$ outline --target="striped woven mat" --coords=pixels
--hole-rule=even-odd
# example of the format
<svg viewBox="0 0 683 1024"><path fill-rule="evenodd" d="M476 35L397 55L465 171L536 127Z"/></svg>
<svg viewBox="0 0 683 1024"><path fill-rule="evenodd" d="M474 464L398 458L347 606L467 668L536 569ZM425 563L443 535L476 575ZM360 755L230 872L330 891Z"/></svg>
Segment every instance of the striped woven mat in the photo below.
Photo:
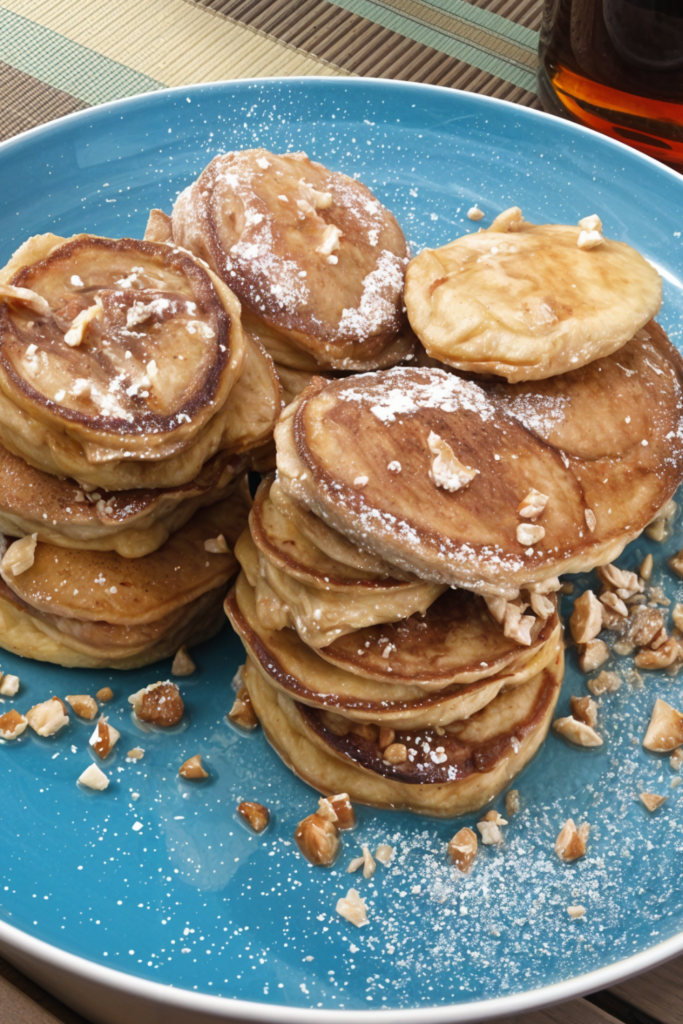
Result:
<svg viewBox="0 0 683 1024"><path fill-rule="evenodd" d="M380 77L430 83L487 94L531 106L538 106L535 76L542 0L307 0L142 0L0 0L0 139L84 107L165 87L245 77L319 75Z"/></svg>

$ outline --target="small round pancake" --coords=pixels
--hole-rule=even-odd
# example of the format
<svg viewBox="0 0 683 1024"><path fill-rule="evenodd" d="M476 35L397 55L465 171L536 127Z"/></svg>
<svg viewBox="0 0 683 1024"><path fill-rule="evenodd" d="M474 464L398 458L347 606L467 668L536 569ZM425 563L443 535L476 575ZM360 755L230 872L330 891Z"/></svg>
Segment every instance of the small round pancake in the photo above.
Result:
<svg viewBox="0 0 683 1024"><path fill-rule="evenodd" d="M236 486L235 479L245 469L246 457L221 451L203 466L198 476L188 484L161 490L96 491L84 492L76 483L49 475L29 465L0 445L0 532L13 538L36 533L38 542L82 550L114 551L126 558L139 558L156 550L191 518L198 509L221 500Z"/></svg>
<svg viewBox="0 0 683 1024"><path fill-rule="evenodd" d="M208 592L178 611L147 627L133 626L113 626L105 622L86 623L80 620L62 618L39 612L24 603L0 579L0 646L16 655L68 667L96 669L109 668L124 670L142 667L174 655L181 645L194 646L218 633L224 621L222 609L224 586Z"/></svg>
<svg viewBox="0 0 683 1024"><path fill-rule="evenodd" d="M353 802L394 809L405 809L437 817L450 817L475 811L496 797L533 757L546 737L560 691L564 667L563 651L560 645L554 662L523 685L502 693L467 721L455 723L455 734L441 735L430 729L398 731L395 740L416 753L402 765L387 764L376 742L351 731L340 737L324 726L324 713L295 701L269 684L250 660L245 666L244 679L254 708L270 744L295 773L325 795L346 791Z"/></svg>
<svg viewBox="0 0 683 1024"><path fill-rule="evenodd" d="M315 163L302 153L274 154L260 148L219 155L177 199L171 219L174 240L206 261L233 289L247 309L299 349L311 354L319 365L349 369L360 363L365 366L393 341L405 320L402 311L406 242L396 220L360 182Z"/></svg>
<svg viewBox="0 0 683 1024"><path fill-rule="evenodd" d="M273 477L268 477L261 482L256 494L249 517L249 525L252 539L261 553L274 567L302 582L319 590L352 593L365 590L369 592L403 589L419 582L414 576L409 580L393 577L387 565L385 571L377 571L351 566L328 555L313 541L299 530L294 519L282 513L270 497L273 484Z"/></svg>
<svg viewBox="0 0 683 1024"><path fill-rule="evenodd" d="M245 342L241 327L239 304L228 288L189 254L165 245L128 239L113 240L83 234L68 240L39 235L23 245L0 275L16 294L0 293L0 436L5 446L44 471L112 489L146 486L171 486L191 480L210 456L230 443L224 437L231 424L229 396L245 365Z"/></svg>
<svg viewBox="0 0 683 1024"><path fill-rule="evenodd" d="M375 555L358 547L337 531L332 529L320 518L301 505L293 501L282 486L279 480L275 477L269 492L269 498L283 515L292 520L297 531L331 559L366 573L398 579L414 579L414 574L406 573Z"/></svg>
<svg viewBox="0 0 683 1024"><path fill-rule="evenodd" d="M90 622L103 621L112 625L132 626L152 623L187 605L209 591L226 586L236 569L236 561L232 549L246 522L249 502L244 489L239 489L229 498L201 510L157 551L137 559L125 559L114 552L80 551L37 544L32 566L15 576L5 563L0 564L0 572L5 583L20 600L40 613ZM204 541L217 538L222 533L229 547L225 553L207 553Z"/></svg>
<svg viewBox="0 0 683 1024"><path fill-rule="evenodd" d="M654 321L618 352L565 375L534 383L482 385L436 369L400 368L341 381L313 383L283 414L276 429L279 481L294 501L305 506L352 541L419 577L510 598L526 583L545 581L567 572L585 571L613 560L654 517L683 480L683 360ZM471 479L463 484L439 475L431 436L447 446ZM532 523L543 532L530 541L517 531L530 522L518 512L532 489L548 497L544 511Z"/></svg>
<svg viewBox="0 0 683 1024"><path fill-rule="evenodd" d="M417 612L424 613L444 589L443 585L427 581L387 581L387 586L381 589L370 589L350 586L343 590L326 591L303 583L274 566L258 550L247 528L238 540L235 553L251 584L255 587L258 613L264 626L275 629L293 626L306 644L317 648L326 646L338 637L376 623L398 621Z"/></svg>
<svg viewBox="0 0 683 1024"><path fill-rule="evenodd" d="M419 678L414 685L388 677L380 682L331 666L319 657L319 653L305 645L292 629L273 631L264 629L256 613L255 594L242 573L225 601L225 611L243 643L248 656L271 684L296 700L344 717L335 727L348 728L344 721L371 722L392 727L445 726L457 719L468 718L487 704L504 688L522 685L554 659L558 646L562 641L561 628L558 622L547 632L547 639L536 647L531 657L525 653L496 672L495 664L479 679L447 685L421 685ZM432 664L429 648L425 646L425 659Z"/></svg>
<svg viewBox="0 0 683 1024"><path fill-rule="evenodd" d="M660 274L635 250L626 244L606 239L594 248L582 249L576 245L582 228L562 225L533 225L523 222L513 231L483 231L465 236L435 250L426 249L411 261L406 274L405 301L411 325L430 356L461 370L500 375L512 382L545 378L571 370L617 351L657 314L663 297Z"/></svg>

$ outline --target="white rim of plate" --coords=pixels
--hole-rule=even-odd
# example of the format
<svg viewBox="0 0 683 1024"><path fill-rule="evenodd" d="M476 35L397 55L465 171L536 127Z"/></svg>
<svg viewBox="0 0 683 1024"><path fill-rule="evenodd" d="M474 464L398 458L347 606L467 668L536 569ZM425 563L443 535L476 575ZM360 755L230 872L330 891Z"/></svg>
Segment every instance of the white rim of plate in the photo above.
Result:
<svg viewBox="0 0 683 1024"><path fill-rule="evenodd" d="M0 941L32 958L76 977L164 1005L207 1014L218 1019L283 1024L374 1024L387 1010L352 1010L308 1008L230 999L164 985L101 965L36 938L0 919ZM390 1010L392 1020L399 1024L461 1024L537 1010L609 987L649 970L683 953L683 930L676 935L644 951L591 972L540 988L502 997L437 1007L422 1007ZM683 185L683 177L672 168L633 148L575 122L496 98L433 85L373 78L338 78L331 76L250 78L193 84L137 94L81 110L30 129L0 143L0 158L19 141L49 131L60 125L88 118L94 112L113 109L155 96L179 96L227 87L291 83L299 86L314 82L333 84L332 88L359 89L371 84L390 89L446 93L455 98L465 95L474 102L509 109L523 118L547 120L565 126L570 135L576 132L615 149L619 155L644 162Z"/></svg>

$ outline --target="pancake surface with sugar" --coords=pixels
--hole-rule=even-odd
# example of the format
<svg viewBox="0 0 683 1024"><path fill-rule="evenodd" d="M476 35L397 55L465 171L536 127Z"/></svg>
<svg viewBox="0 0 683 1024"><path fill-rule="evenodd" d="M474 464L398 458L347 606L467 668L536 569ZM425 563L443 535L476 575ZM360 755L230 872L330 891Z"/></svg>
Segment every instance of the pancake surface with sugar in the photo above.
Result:
<svg viewBox="0 0 683 1024"><path fill-rule="evenodd" d="M0 280L9 281L10 291L0 294L0 437L7 448L42 470L111 489L172 486L190 481L215 451L233 446L239 451L264 433L262 424L239 431L239 416L231 416L230 394L245 368L245 340L241 329L239 304L228 288L192 256L168 246L128 239L113 240L83 234L66 241L48 234L27 241L0 274ZM271 374L279 408L279 385L265 353L251 352L248 369L253 378ZM272 408L270 424L279 410Z"/></svg>
<svg viewBox="0 0 683 1024"><path fill-rule="evenodd" d="M405 297L410 323L430 356L461 370L501 375L511 381L539 379L567 372L618 350L659 311L663 291L659 274L634 248L605 238L593 248L578 248L582 227L549 224L534 225L508 217L514 210L501 214L491 229L463 236L437 249L426 249L411 261L407 271ZM512 230L495 230L498 223Z"/></svg>
<svg viewBox="0 0 683 1024"><path fill-rule="evenodd" d="M259 149L219 154L177 200L172 215L173 239L199 256L234 290L245 307L247 330L257 333L279 363L303 370L319 367L359 369L390 365L411 353L412 338L398 339L405 317L402 310L406 246L402 231L393 217L361 182L328 169L299 152L280 155ZM161 230L157 221L149 225L152 234Z"/></svg>
<svg viewBox="0 0 683 1024"><path fill-rule="evenodd" d="M525 385L481 385L435 369L399 368L342 381L313 383L284 413L276 429L279 482L292 498L361 547L418 576L493 595L511 596L526 583L548 580L565 572L584 571L611 560L646 526L675 491L683 476L683 361L659 326L653 321L617 353L561 376ZM548 501L532 525L537 528L532 540L519 511L530 492L540 492ZM443 472L444 445L460 468L455 475Z"/></svg>

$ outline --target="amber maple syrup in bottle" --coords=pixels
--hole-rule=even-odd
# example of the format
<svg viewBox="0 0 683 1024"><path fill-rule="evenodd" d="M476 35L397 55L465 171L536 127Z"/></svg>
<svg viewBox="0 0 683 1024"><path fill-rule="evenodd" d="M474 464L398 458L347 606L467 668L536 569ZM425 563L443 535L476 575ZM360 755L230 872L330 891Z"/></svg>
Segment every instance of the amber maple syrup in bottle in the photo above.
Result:
<svg viewBox="0 0 683 1024"><path fill-rule="evenodd" d="M540 39L539 95L546 109L578 121L683 170L683 0L546 0Z"/></svg>

